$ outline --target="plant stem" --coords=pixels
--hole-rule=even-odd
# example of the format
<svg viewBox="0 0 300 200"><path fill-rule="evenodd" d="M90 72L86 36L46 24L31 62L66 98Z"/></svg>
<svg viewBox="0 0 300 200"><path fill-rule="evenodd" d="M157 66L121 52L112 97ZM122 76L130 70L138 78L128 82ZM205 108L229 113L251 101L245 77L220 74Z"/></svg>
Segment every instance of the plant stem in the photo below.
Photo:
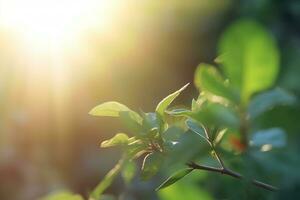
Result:
<svg viewBox="0 0 300 200"><path fill-rule="evenodd" d="M217 172L223 174L239 179L243 179L244 177L240 174L224 167L224 166L221 168L212 167L203 165L200 165L193 162L191 162L187 164L190 168L195 169L209 171L213 172ZM262 182L261 182L257 180L251 180L251 183L258 187L262 188L269 191L276 191L280 190L276 187Z"/></svg>
<svg viewBox="0 0 300 200"><path fill-rule="evenodd" d="M242 138L242 142L245 146L245 149L249 148L248 147L248 120L246 115L244 109L240 109L240 133Z"/></svg>

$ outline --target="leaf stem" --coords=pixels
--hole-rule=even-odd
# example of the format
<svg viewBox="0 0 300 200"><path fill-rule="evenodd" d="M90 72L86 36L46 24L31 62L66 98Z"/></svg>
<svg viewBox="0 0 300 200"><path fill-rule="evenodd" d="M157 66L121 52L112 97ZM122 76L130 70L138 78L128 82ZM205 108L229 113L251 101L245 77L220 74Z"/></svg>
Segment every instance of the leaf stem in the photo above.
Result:
<svg viewBox="0 0 300 200"><path fill-rule="evenodd" d="M240 174L236 172L226 168L223 166L222 168L218 168L209 166L196 164L195 162L191 162L187 164L190 168L194 169L203 170L207 171L220 173L223 174L239 179L243 179L244 177ZM251 180L251 183L256 186L264 189L270 191L276 191L280 190L276 187L260 181L253 179L255 180Z"/></svg>

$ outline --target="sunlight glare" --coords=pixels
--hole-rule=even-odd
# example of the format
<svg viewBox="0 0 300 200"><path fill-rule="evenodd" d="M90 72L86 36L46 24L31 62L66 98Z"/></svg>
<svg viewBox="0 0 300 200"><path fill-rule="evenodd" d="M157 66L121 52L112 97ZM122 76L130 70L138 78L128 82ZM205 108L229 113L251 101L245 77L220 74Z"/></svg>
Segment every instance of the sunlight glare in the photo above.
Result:
<svg viewBox="0 0 300 200"><path fill-rule="evenodd" d="M109 19L112 17L111 13L115 4L110 1L98 0L50 0L0 0L0 27L4 27L14 32L19 36L22 36L22 40L31 45L45 46L55 44L55 45L64 43L73 40L77 37L81 30L89 26L103 26L108 23Z"/></svg>

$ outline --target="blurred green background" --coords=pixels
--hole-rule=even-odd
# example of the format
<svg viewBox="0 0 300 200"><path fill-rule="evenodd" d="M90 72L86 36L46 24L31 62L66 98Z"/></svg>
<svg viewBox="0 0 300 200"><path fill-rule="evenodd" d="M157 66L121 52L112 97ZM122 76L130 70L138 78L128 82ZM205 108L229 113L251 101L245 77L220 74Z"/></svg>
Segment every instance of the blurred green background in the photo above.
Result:
<svg viewBox="0 0 300 200"><path fill-rule="evenodd" d="M160 100L168 94L188 82L192 82L196 66L201 62L212 63L217 56L217 43L224 29L234 21L245 17L253 19L262 24L271 32L279 44L281 57L280 74L276 84L300 97L300 1L294 0L245 0L151 1L117 1L108 6L109 2L103 1L93 8L92 25L84 25L84 20L75 17L71 18L72 23L79 24L80 30L74 34L73 29L68 30L70 35L61 36L61 32L51 32L50 36L39 38L48 28L62 30L58 22L50 25L45 22L41 28L38 23L33 31L26 33L32 25L14 24L18 29L5 25L7 15L2 14L10 11L5 0L0 1L0 199L21 200L32 200L56 190L65 189L86 195L99 181L118 159L120 154L117 150L99 149L99 143L123 128L118 120L91 117L87 114L91 108L100 103L111 100L119 101L136 110L152 111ZM203 172L199 172L157 195L153 190L162 179L158 177L149 182L142 182L137 178L129 188L119 178L107 192L118 195L125 200L156 199L167 200L188 199L273 199L272 194L251 188L243 189L243 185L236 181ZM281 107L260 118L258 123L263 127L280 126L287 130L289 145L285 149L280 162L274 161L276 167L285 172L282 181L285 189L275 198L299 199L300 180L298 170L300 165L298 157L299 150L300 112L299 107ZM190 86L187 92L177 100L179 104L190 104L191 97L197 97L197 90ZM74 5L69 1L53 1L51 9L61 8L68 14L68 8ZM16 4L9 8L30 9L41 9L33 0L23 1L28 7L23 7L15 0ZM267 178L278 171L273 171L269 174L263 173L265 169L257 169ZM61 12L50 12L50 19ZM90 1L81 1L83 6ZM37 13L37 18L44 13ZM21 14L21 19L27 20Z"/></svg>

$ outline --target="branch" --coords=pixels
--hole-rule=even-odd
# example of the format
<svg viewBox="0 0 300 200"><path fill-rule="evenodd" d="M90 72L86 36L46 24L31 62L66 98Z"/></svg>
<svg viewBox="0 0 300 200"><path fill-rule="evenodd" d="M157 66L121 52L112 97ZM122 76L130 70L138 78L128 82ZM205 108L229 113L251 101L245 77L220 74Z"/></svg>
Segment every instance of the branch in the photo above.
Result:
<svg viewBox="0 0 300 200"><path fill-rule="evenodd" d="M212 167L203 165L199 165L193 162L191 162L187 164L190 168L195 169L208 171L215 172L223 174L239 179L243 179L244 177L240 174L224 167L224 166L221 168ZM277 187L261 182L257 180L252 180L251 183L258 187L262 188L269 191L275 191L279 190Z"/></svg>

